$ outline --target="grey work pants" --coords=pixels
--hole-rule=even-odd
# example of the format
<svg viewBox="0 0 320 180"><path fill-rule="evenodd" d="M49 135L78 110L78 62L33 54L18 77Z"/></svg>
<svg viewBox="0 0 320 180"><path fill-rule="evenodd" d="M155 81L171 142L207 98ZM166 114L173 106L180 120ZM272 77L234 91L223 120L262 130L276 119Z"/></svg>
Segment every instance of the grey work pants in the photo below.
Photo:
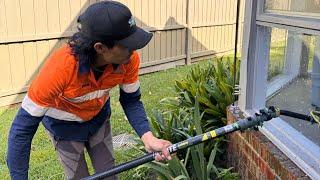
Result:
<svg viewBox="0 0 320 180"><path fill-rule="evenodd" d="M108 119L96 133L90 137L88 142L71 141L59 140L53 137L53 134L47 131L50 136L63 168L67 179L80 179L89 175L87 164L85 160L84 148L86 148L91 160L95 172L102 172L114 166L114 162L112 140L112 136L111 131L110 122ZM114 176L104 179L108 180L113 180L117 179L116 176Z"/></svg>

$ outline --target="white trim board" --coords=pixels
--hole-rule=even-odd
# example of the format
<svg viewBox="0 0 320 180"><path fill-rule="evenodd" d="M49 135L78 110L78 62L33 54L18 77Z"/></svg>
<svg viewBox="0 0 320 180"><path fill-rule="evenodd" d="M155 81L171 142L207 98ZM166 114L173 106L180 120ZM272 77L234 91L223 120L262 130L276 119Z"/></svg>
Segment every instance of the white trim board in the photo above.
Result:
<svg viewBox="0 0 320 180"><path fill-rule="evenodd" d="M266 92L267 99L271 98L273 94L274 95L277 92L282 88L294 80L296 78L293 76L287 75L281 74L283 75L280 75L276 77L270 82L268 83L267 88L267 94Z"/></svg>
<svg viewBox="0 0 320 180"><path fill-rule="evenodd" d="M307 138L280 118L277 118L265 123L263 127L258 129L267 137L291 160L300 168L312 179L316 180L320 179L320 147Z"/></svg>
<svg viewBox="0 0 320 180"><path fill-rule="evenodd" d="M272 23L280 24L290 26L303 28L313 30L318 30L319 32L320 26L320 20L318 19L309 18L301 17L295 17L280 15L272 13L264 13L260 15L257 15L257 21L267 22Z"/></svg>
<svg viewBox="0 0 320 180"><path fill-rule="evenodd" d="M316 36L320 35L320 29L318 30L310 29L306 29L299 27L295 26L291 26L283 24L274 23L263 21L257 21L256 24L262 26L272 27L282 29L287 29L288 31L292 31L300 33L304 34L303 33L312 35L316 35Z"/></svg>

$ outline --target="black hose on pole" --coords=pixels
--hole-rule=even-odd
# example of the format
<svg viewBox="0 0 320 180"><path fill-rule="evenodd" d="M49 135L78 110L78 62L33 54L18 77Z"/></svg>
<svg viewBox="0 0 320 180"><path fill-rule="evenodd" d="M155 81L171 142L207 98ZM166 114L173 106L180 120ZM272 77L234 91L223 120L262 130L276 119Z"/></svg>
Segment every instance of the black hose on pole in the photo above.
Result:
<svg viewBox="0 0 320 180"><path fill-rule="evenodd" d="M236 95L235 90L236 89L237 69L236 70L237 66L236 67L237 63L237 53L238 37L239 25L240 9L240 0L237 0L237 4L236 17L236 22L235 39L234 56L234 65L233 63L234 69L233 67L234 71L234 78L233 76L234 80L233 84L234 92L234 98L233 105L234 107L234 103L236 99Z"/></svg>
<svg viewBox="0 0 320 180"><path fill-rule="evenodd" d="M280 110L280 115L282 115L295 118L307 121L314 123L314 121L312 117L307 115L294 112L293 112L286 110Z"/></svg>

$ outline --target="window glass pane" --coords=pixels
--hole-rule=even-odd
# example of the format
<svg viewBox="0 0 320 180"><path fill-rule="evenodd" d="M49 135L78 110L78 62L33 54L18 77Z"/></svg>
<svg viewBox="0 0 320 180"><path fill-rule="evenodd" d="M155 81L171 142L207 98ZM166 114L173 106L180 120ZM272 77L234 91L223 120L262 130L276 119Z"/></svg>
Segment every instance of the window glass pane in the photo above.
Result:
<svg viewBox="0 0 320 180"><path fill-rule="evenodd" d="M290 14L304 16L309 16L316 17L320 18L320 0L266 0L265 5L265 11L268 12L273 12L281 14Z"/></svg>
<svg viewBox="0 0 320 180"><path fill-rule="evenodd" d="M270 79L268 88L276 84L279 89L267 99L267 106L276 106L282 109L304 114L309 114L310 110L320 109L320 40L319 36L304 35L286 31L285 43L281 43L273 41L271 42L270 55L270 64L284 60L283 64L282 73ZM281 118L283 119L309 139L320 146L320 130L317 124L313 124L300 120L283 116ZM272 65L269 65L269 74L273 74L274 69ZM273 32L280 31L273 28Z"/></svg>
<svg viewBox="0 0 320 180"><path fill-rule="evenodd" d="M271 36L270 53L270 57L268 69L268 81L269 81L277 76L281 74L283 74L283 69L285 57L286 44L287 40L287 31L285 30L274 28L272 30Z"/></svg>

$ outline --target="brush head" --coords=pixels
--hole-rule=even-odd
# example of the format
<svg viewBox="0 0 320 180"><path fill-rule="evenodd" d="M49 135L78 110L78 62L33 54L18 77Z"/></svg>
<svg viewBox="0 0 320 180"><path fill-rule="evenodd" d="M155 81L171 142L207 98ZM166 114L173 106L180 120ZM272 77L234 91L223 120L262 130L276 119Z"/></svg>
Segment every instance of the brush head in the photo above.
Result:
<svg viewBox="0 0 320 180"><path fill-rule="evenodd" d="M311 115L312 121L313 123L317 123L320 128L320 111L316 111L314 110L310 112L310 117Z"/></svg>

